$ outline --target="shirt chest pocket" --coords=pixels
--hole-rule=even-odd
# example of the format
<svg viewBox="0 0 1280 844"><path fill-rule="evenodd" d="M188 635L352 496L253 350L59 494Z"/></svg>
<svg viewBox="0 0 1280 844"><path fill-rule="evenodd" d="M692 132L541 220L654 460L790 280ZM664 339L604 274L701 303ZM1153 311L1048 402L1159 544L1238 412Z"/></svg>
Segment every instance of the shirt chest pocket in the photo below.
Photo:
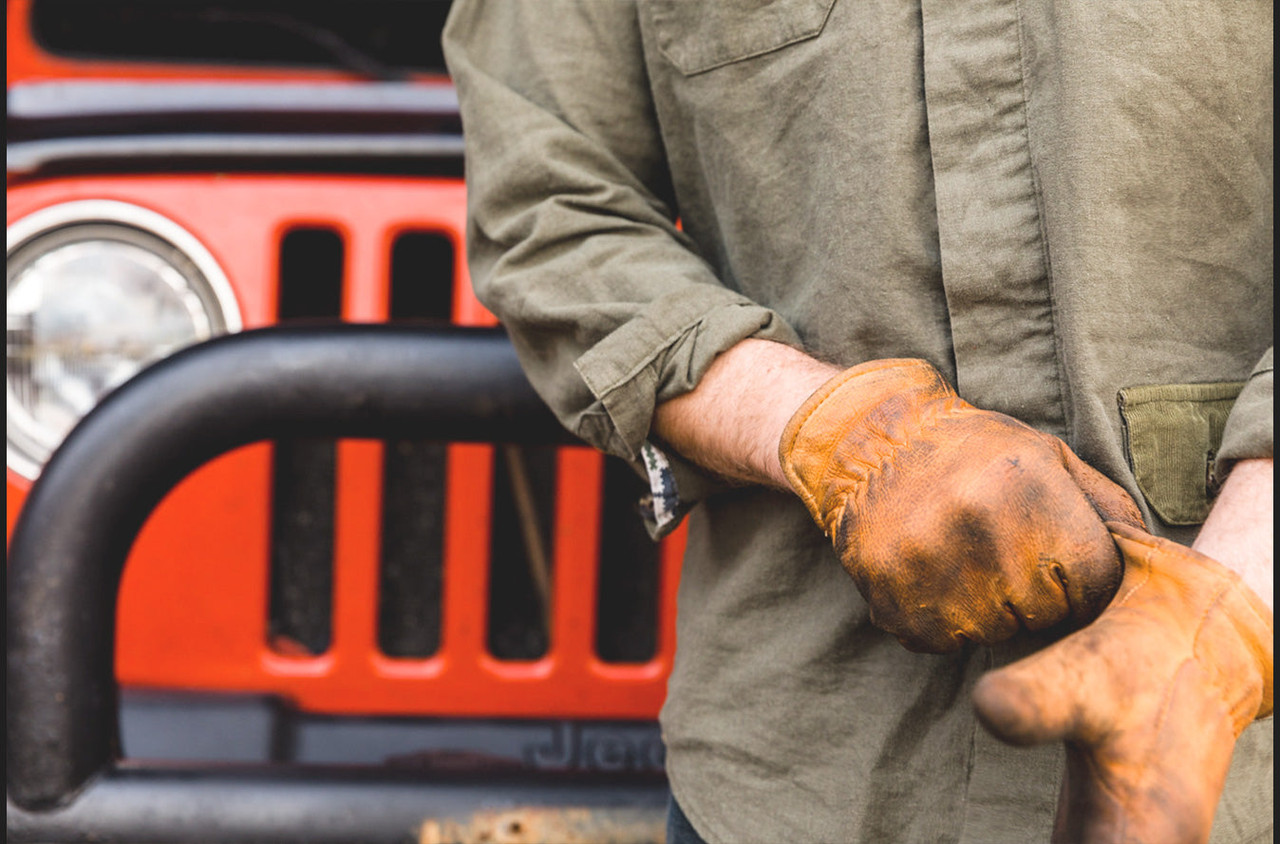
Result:
<svg viewBox="0 0 1280 844"><path fill-rule="evenodd" d="M650 0L648 7L658 48L684 75L689 76L764 54L816 37L822 30L835 0Z"/></svg>
<svg viewBox="0 0 1280 844"><path fill-rule="evenodd" d="M1228 416L1244 382L1211 383L1130 387L1119 392L1119 401L1128 455L1138 486L1154 512L1165 523L1171 525L1197 525L1205 520L1217 490L1212 468Z"/></svg>

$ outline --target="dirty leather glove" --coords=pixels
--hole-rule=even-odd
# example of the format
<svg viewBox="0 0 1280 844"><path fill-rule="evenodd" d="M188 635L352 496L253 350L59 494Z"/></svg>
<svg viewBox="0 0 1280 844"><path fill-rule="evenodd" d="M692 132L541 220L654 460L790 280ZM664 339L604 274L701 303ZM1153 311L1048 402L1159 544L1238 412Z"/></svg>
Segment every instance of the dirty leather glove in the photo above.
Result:
<svg viewBox="0 0 1280 844"><path fill-rule="evenodd" d="M1066 740L1067 768L1057 812L1054 842L1146 842L1172 844L1207 841L1237 736L1253 721L1273 711L1273 614L1238 576L1205 555L1123 525L1108 524L1125 558L1126 572L1116 598L1094 623L1033 655L982 677L973 696L980 720L997 738L1020 745Z"/></svg>
<svg viewBox="0 0 1280 844"><path fill-rule="evenodd" d="M1040 630L1066 620L1078 626L1090 621L1106 606L1122 576L1121 561L1102 519L1142 524L1136 505L1121 488L1079 459L1063 442L1003 414L981 410L960 399L940 374L923 359L883 359L862 364L839 374L806 400L786 427L778 449L784 473L832 544L870 606L871 622L896 636L910 650L940 653L956 650L967 641L994 645L1022 629Z"/></svg>

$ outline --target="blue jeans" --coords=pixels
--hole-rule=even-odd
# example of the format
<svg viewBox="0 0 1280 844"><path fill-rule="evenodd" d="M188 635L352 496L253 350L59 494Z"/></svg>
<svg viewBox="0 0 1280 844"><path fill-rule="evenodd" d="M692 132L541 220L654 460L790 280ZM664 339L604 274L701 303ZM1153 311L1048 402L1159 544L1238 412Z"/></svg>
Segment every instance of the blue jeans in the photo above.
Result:
<svg viewBox="0 0 1280 844"><path fill-rule="evenodd" d="M706 844L705 840L699 835L681 809L673 796L669 800L666 834L666 844Z"/></svg>

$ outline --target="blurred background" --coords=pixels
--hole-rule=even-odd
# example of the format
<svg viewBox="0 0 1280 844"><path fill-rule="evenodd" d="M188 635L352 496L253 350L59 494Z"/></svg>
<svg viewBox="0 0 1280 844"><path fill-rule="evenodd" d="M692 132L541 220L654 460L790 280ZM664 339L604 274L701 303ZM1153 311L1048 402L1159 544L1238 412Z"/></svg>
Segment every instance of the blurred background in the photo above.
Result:
<svg viewBox="0 0 1280 844"><path fill-rule="evenodd" d="M577 447L322 439L298 435L239 448L200 468L170 493L147 521L129 556L119 597L114 655L125 761L406 766L423 770L628 771L661 777L662 749L655 722L674 645L674 592L683 535L653 544L635 510L648 487L629 466ZM465 263L465 183L460 119L439 42L449 3L436 0L110 0L9 0L7 7L7 539L50 456L85 415L139 372L179 351L229 333L285 326L355 323L502 331L472 293Z"/></svg>

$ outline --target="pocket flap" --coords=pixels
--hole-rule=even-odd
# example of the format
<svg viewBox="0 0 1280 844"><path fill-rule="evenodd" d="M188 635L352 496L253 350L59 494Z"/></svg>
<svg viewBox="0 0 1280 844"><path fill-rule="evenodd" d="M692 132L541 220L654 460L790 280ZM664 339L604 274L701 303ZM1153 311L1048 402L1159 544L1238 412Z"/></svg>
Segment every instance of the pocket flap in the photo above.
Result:
<svg viewBox="0 0 1280 844"><path fill-rule="evenodd" d="M711 0L705 3L694 0L652 0L650 7L659 49L685 75L694 75L737 61L768 53L788 45L817 36L823 28L834 0Z"/></svg>

